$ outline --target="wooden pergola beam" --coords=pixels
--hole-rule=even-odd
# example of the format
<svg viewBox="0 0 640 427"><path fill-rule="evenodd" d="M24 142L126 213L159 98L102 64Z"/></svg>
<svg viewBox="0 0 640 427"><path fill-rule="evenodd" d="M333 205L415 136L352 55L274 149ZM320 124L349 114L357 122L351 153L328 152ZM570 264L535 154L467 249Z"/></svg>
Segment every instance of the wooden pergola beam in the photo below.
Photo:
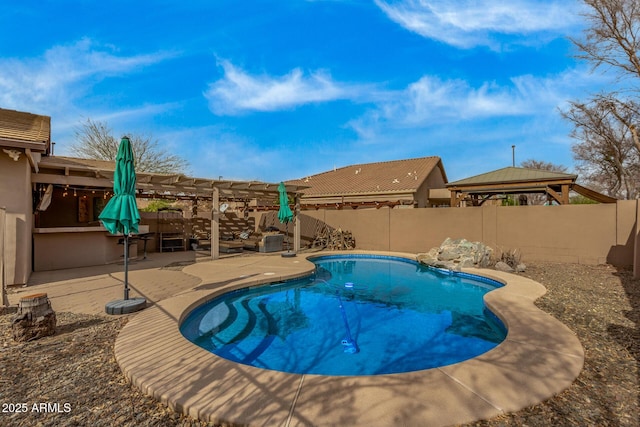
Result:
<svg viewBox="0 0 640 427"><path fill-rule="evenodd" d="M553 198L557 203L562 204L568 204L568 192L567 195L567 199L566 203L562 200L564 200L564 195L555 191L551 188L547 188L546 190L546 194Z"/></svg>

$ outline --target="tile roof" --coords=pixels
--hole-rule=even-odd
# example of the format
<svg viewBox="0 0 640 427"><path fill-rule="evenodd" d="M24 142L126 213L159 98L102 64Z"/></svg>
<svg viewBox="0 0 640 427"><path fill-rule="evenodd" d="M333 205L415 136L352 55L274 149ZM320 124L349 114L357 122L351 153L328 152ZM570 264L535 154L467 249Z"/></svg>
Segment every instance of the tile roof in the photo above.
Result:
<svg viewBox="0 0 640 427"><path fill-rule="evenodd" d="M575 180L577 175L533 169L513 167L504 168L471 177L446 184L446 187L453 187L471 185L494 184L506 183L525 182L567 179Z"/></svg>
<svg viewBox="0 0 640 427"><path fill-rule="evenodd" d="M49 144L50 140L50 117L0 108L0 139L5 139L15 141L36 142Z"/></svg>
<svg viewBox="0 0 640 427"><path fill-rule="evenodd" d="M297 180L286 181L290 184L310 186L303 191L305 197L312 196L324 196L410 192L415 192L429 175L435 167L439 166L446 183L446 176L440 158L436 156L420 158L352 165L329 171Z"/></svg>

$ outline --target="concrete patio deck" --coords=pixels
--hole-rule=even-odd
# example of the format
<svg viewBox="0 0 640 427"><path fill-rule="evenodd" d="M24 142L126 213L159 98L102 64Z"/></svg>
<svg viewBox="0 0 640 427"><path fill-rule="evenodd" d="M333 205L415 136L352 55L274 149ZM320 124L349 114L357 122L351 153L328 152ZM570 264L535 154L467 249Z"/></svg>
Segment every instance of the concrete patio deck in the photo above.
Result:
<svg viewBox="0 0 640 427"><path fill-rule="evenodd" d="M230 362L204 350L187 341L179 332L179 324L189 310L218 295L232 289L307 275L315 268L303 255L293 258L283 258L277 254L230 257L212 261L196 262L194 253L151 254L150 259L131 264L129 276L132 297L143 296L152 304L141 312L133 315L116 340L115 355L124 373L139 388L175 409L202 419L260 426L272 425L429 426L453 425L492 417L538 403L567 388L581 371L584 358L583 348L573 333L557 320L536 308L533 301L545 293L545 288L536 282L519 276L490 270L468 270L473 274L488 276L508 285L487 295L485 300L490 309L500 317L509 329L507 339L496 348L474 359L445 367L403 374L355 377L334 377L290 374L264 370ZM11 303L17 303L18 297L37 292L47 292L54 310L104 315L104 303L122 297L122 265L105 266L34 274L29 286L9 295ZM412 258L410 254L390 254Z"/></svg>

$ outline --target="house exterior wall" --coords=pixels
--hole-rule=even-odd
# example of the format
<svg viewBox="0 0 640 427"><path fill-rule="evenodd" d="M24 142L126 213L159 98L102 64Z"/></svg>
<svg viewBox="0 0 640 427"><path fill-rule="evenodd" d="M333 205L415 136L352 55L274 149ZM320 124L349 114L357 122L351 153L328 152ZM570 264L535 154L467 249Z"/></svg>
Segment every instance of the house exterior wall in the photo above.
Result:
<svg viewBox="0 0 640 427"><path fill-rule="evenodd" d="M32 224L32 208L31 175L30 166L26 156L21 155L17 162L0 152L0 206L6 208L5 223L4 249L2 254L4 261L4 270L6 285L12 285L25 284L30 276L31 268L31 254L32 242L31 238Z"/></svg>
<svg viewBox="0 0 640 427"><path fill-rule="evenodd" d="M426 207L430 207L431 205L429 202L429 189L445 188L445 182L443 174L439 167L435 166L427 178L421 185L418 189L415 194L415 199L417 203L417 207L421 208Z"/></svg>
<svg viewBox="0 0 640 427"><path fill-rule="evenodd" d="M590 264L608 263L618 266L632 266L635 261L637 201L619 201L614 204L548 206L486 206L471 208L416 209L403 210L386 208L365 210L323 210L303 212L303 229L305 229L304 221L324 221L327 225L352 232L358 249L421 253L438 246L447 238L464 238L471 241L481 241L497 251L519 249L523 256L523 261L551 261Z"/></svg>

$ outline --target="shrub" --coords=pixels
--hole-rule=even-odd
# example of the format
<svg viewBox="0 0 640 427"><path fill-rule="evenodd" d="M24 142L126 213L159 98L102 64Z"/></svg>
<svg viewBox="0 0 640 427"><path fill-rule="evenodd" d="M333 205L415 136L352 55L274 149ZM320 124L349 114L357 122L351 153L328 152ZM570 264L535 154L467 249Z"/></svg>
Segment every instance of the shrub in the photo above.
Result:
<svg viewBox="0 0 640 427"><path fill-rule="evenodd" d="M522 256L521 252L517 249L512 250L508 249L506 250L501 250L499 260L505 263L514 269L521 263Z"/></svg>

